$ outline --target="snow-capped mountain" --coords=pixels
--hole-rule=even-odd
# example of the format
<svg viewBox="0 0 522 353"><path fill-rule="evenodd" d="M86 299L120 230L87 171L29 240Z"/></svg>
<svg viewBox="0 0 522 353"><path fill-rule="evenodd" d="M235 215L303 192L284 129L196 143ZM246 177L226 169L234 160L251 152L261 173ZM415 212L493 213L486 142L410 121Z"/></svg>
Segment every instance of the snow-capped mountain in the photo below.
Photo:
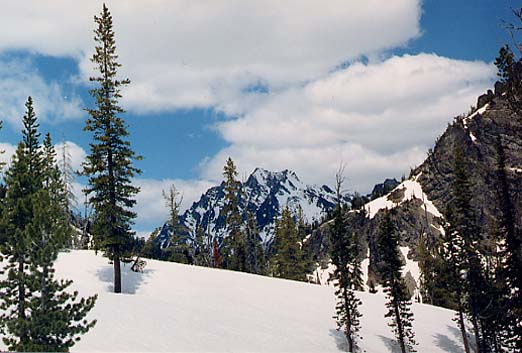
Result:
<svg viewBox="0 0 522 353"><path fill-rule="evenodd" d="M335 206L335 192L327 186L305 185L294 172L287 170L275 172L260 168L256 168L246 181L241 184L241 193L239 203L240 209L245 215L246 211L251 211L255 214L262 238L265 243L269 242L272 238L275 221L280 215L283 208L287 205L296 214L299 207L301 208L305 218L308 223L320 222L322 217ZM207 190L180 218L180 222L187 230L187 236L194 236L196 229L200 226L208 233L215 237L222 238L226 233L224 220L221 214L224 204L224 188L222 184ZM168 238L167 227L164 226L157 240L164 243ZM346 195L344 200L350 203L350 196Z"/></svg>

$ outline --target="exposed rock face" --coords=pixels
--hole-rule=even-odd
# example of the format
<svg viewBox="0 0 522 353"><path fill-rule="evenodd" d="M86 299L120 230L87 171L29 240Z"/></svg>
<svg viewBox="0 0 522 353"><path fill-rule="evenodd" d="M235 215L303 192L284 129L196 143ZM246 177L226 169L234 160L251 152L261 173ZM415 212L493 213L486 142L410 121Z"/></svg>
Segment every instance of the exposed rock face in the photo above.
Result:
<svg viewBox="0 0 522 353"><path fill-rule="evenodd" d="M461 146L469 164L468 169L472 180L473 205L476 209L480 224L487 230L492 224L496 217L494 173L496 166L496 136L500 136L505 150L509 175L516 208L515 212L519 221L522 198L522 190L519 186L522 182L522 117L516 116L510 109L502 94L502 85L496 84L494 94L491 90L479 97L476 109L468 115L457 117L437 140L426 161L412 172L412 176L387 194L365 205L366 217L354 216L353 210L346 214L350 230L358 232L364 248L369 250L369 268L363 270L368 271L369 280L378 280L374 266L379 260L376 249L378 228L383 216L384 209L395 208L396 218L401 234L401 245L409 248L408 258L413 261L418 259L417 251L420 237L434 238L440 236L446 205L450 202L453 179L453 153L455 144ZM327 263L329 247L328 235L330 223L325 223L308 240L313 247L316 260L322 264Z"/></svg>
<svg viewBox="0 0 522 353"><path fill-rule="evenodd" d="M496 146L497 136L500 136L505 150L509 175L511 179L512 190L515 196L516 210L520 210L520 190L518 186L522 180L522 118L513 114L504 99L499 95L493 97L489 96L489 102L467 117L460 117L451 125L447 129L437 142L429 157L415 172L421 176L417 178L423 189L433 202L441 211L445 211L445 206L450 200L452 180L452 150L456 144L461 145L469 163L468 169L471 176L474 206L479 212L478 216L482 225L487 226L496 216L494 175L496 163Z"/></svg>

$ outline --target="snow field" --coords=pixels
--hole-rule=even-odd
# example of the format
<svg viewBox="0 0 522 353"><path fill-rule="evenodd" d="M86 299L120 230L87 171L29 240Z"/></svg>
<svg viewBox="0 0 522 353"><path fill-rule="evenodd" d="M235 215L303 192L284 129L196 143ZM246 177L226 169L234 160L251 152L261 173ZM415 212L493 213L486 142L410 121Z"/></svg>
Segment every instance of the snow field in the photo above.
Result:
<svg viewBox="0 0 522 353"><path fill-rule="evenodd" d="M98 319L97 325L73 348L73 352L302 352L339 352L346 348L344 336L338 332L333 318L335 307L334 288L229 271L149 260L143 273L130 272L129 265L122 267L123 294L111 294L112 280L112 267L105 258L90 251L73 251L61 254L57 262L57 275L75 280L74 288L84 296L99 293L98 302L89 317ZM458 330L451 319L455 315L452 311L421 304L413 304L419 353L461 352ZM368 353L393 352L393 337L384 315L385 311L385 298L381 295L358 293L363 302L362 335L361 347Z"/></svg>

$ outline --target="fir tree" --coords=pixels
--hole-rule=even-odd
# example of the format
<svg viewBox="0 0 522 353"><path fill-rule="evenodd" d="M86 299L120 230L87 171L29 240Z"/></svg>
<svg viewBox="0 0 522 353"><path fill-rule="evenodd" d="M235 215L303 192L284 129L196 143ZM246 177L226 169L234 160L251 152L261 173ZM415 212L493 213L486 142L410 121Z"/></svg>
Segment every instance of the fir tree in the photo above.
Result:
<svg viewBox="0 0 522 353"><path fill-rule="evenodd" d="M480 249L482 237L482 233L478 225L475 211L472 205L472 197L471 184L468 173L468 165L461 147L457 145L454 149L453 172L453 181L451 194L452 198L449 204L449 212L447 212L446 219L452 228L452 232L456 233L455 237L459 239L457 251L459 252L460 264L459 272L463 275L464 283L463 289L466 299L466 304L465 308L473 327L476 345L476 351L480 353L483 346L481 336L480 317L481 317L483 290L486 285L484 278L484 271L482 267Z"/></svg>
<svg viewBox="0 0 522 353"><path fill-rule="evenodd" d="M413 314L410 309L411 303L411 299L404 281L401 275L403 266L399 248L399 232L392 218L393 210L386 212L384 218L379 227L378 238L378 248L381 260L379 267L385 292L388 300L386 304L388 311L384 316L392 319L390 325L393 329L396 338L399 344L402 353L411 352L415 352L414 345L416 345L412 324L413 322Z"/></svg>
<svg viewBox="0 0 522 353"><path fill-rule="evenodd" d="M444 231L442 237L443 245L440 256L442 270L438 282L444 281L444 284L448 289L447 297L455 304L456 316L455 320L458 324L461 334L464 348L466 353L470 353L470 345L466 328L465 314L467 313L466 292L462 284L462 273L465 272L463 254L464 242L457 230L456 224L446 222L444 226ZM453 219L451 212L455 212L450 207L446 212L446 217Z"/></svg>
<svg viewBox="0 0 522 353"><path fill-rule="evenodd" d="M336 187L337 203L334 212L334 219L333 226L330 233L330 241L332 245L331 256L332 262L335 267L333 274L330 279L334 281L336 288L335 293L337 297L336 312L337 330L343 329L348 342L348 352L355 352L358 348L358 333L360 329L360 318L362 315L359 310L359 306L363 303L356 297L355 290L363 290L363 284L361 266L359 258L360 252L358 237L348 230L343 211L342 194L342 183L343 185L342 168L336 175Z"/></svg>
<svg viewBox="0 0 522 353"><path fill-rule="evenodd" d="M82 299L77 303L77 293L71 294L65 291L71 281L55 281L53 264L57 257L59 250L63 248L70 235L68 220L64 211L62 200L64 194L60 174L55 164L54 153L49 134L45 140L43 152L39 145L38 125L30 97L26 104L27 111L23 119L23 140L18 146L13 162L6 175L7 192L2 212L1 227L2 236L1 251L8 263L4 268L6 275L0 283L1 298L0 307L3 313L0 318L4 342L10 350L23 351L66 351L79 339L79 335L87 332L95 323L82 321L94 304L95 298Z"/></svg>
<svg viewBox="0 0 522 353"><path fill-rule="evenodd" d="M66 196L59 169L56 164L55 152L51 142L51 136L47 134L44 141L43 152L43 188L35 194L33 220L31 226L40 237L34 240L30 252L30 277L31 298L29 304L30 317L29 334L29 343L24 349L31 351L67 351L79 340L78 336L84 334L95 325L95 321L88 322L85 317L95 304L96 296L78 299L78 292L69 293L65 290L72 284L72 280L56 280L54 276L54 263L60 250L68 244L71 234L68 215L63 207Z"/></svg>
<svg viewBox="0 0 522 353"><path fill-rule="evenodd" d="M207 242L208 238L201 224L199 224L196 230L196 233L194 241L194 261L196 265L201 266L210 266L211 262L210 256L211 254L210 248L210 244Z"/></svg>
<svg viewBox="0 0 522 353"><path fill-rule="evenodd" d="M257 223L255 215L253 212L248 212L247 215L246 236L247 264L247 268L248 272L258 274L262 274L264 271L264 256L261 237L260 237Z"/></svg>
<svg viewBox="0 0 522 353"><path fill-rule="evenodd" d="M276 277L304 281L306 276L305 271L301 246L302 239L298 238L296 226L288 206L285 206L282 212L281 218L276 221L275 232L273 246L274 256L273 254L272 274Z"/></svg>
<svg viewBox="0 0 522 353"><path fill-rule="evenodd" d="M101 15L93 17L98 27L94 30L95 52L91 59L100 75L89 79L97 85L90 92L95 101L96 109L86 109L91 117L87 120L84 130L93 133L93 141L90 145L90 152L83 166L83 174L88 176L89 184L85 191L90 197L90 202L94 211L94 217L91 229L94 236L95 249L103 249L105 253L113 263L114 269L114 293L121 293L121 276L120 261L130 261L133 232L131 226L136 215L131 209L136 203L134 196L139 192L139 188L133 185L131 179L141 171L133 166L133 160L139 159L132 150L128 138L129 134L127 125L120 115L125 111L117 104L121 96L120 91L122 87L131 82L127 79L121 80L116 79L118 68L122 65L117 62L115 40L111 15L104 3Z"/></svg>
<svg viewBox="0 0 522 353"><path fill-rule="evenodd" d="M498 274L497 285L498 290L504 292L502 303L500 305L504 307L498 310L500 315L499 319L507 334L505 345L509 346L513 349L518 351L522 350L522 243L520 230L516 227L514 210L515 208L511 194L510 185L506 170L506 157L500 136L498 137L496 145L497 151L497 162L495 179L497 199L497 205L499 212L497 228L497 239L499 244L503 244L500 249L500 253L502 260L502 266ZM502 290L502 285L506 286Z"/></svg>
<svg viewBox="0 0 522 353"><path fill-rule="evenodd" d="M239 206L240 189L241 185L237 178L237 172L235 164L229 156L223 169L224 182L225 204L222 210L222 215L225 219L225 223L228 231L228 235L223 241L222 249L223 263L224 268L241 271L246 271L247 265L246 242L244 233L241 228L242 221Z"/></svg>
<svg viewBox="0 0 522 353"><path fill-rule="evenodd" d="M2 293L0 308L3 313L0 317L0 323L3 329L4 335L3 341L11 350L25 350L30 341L29 330L31 320L29 308L31 291L29 287L28 256L32 242L40 236L31 225L34 217L34 199L38 191L42 189L42 154L39 147L39 136L37 120L31 97L26 101L26 112L23 118L23 140L19 143L10 168L6 174L5 180L7 192L2 213L2 225L3 241L1 248L1 252L8 262L4 267L6 275L0 283L0 289Z"/></svg>

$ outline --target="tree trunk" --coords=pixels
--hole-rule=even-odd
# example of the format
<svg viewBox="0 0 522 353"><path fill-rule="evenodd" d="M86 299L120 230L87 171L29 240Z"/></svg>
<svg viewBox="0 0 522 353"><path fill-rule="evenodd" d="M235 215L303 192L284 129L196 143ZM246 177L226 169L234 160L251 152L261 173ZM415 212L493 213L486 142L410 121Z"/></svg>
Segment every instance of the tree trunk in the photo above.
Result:
<svg viewBox="0 0 522 353"><path fill-rule="evenodd" d="M461 331L465 353L470 353L470 349L467 335L465 325L464 317L462 308L462 304L459 297L459 299L458 318L460 330Z"/></svg>
<svg viewBox="0 0 522 353"><path fill-rule="evenodd" d="M481 347L481 340L478 322L477 318L474 315L472 318L472 323L475 337L476 349L476 353L480 353L482 352Z"/></svg>
<svg viewBox="0 0 522 353"><path fill-rule="evenodd" d="M399 336L399 342L401 350L402 353L407 353L405 344L405 340L404 331L400 315L399 307L398 303L395 299L394 302L394 308L396 320L397 328Z"/></svg>
<svg viewBox="0 0 522 353"><path fill-rule="evenodd" d="M113 264L114 262L114 293L121 293L121 276L120 259L118 255L116 255L115 254Z"/></svg>
<svg viewBox="0 0 522 353"><path fill-rule="evenodd" d="M348 343L349 352L354 352L355 344L354 340L352 336L352 328L351 315L346 288L344 288L343 291L343 297L346 314L346 331L345 333Z"/></svg>
<svg viewBox="0 0 522 353"><path fill-rule="evenodd" d="M18 270L20 278L18 285L18 318L24 320L26 319L25 306L25 276L24 267L25 263L23 255L18 255ZM20 336L20 344L24 346L28 343L28 339L27 332L23 331Z"/></svg>

